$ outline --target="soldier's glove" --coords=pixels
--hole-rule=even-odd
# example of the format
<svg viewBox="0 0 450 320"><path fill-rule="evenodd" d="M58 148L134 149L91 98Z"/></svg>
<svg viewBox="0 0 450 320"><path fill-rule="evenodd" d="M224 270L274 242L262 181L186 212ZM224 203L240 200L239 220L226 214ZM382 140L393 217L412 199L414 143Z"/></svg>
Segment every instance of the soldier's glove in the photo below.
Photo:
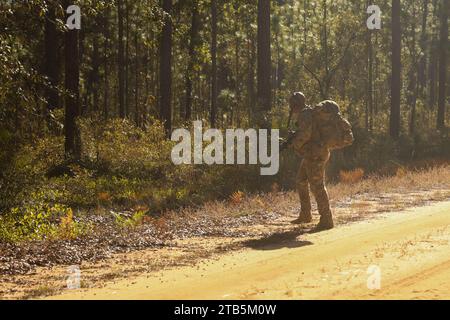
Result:
<svg viewBox="0 0 450 320"><path fill-rule="evenodd" d="M288 146L287 144L287 140L284 138L279 138L279 146L280 144L279 151L281 152L285 150L285 148L286 150Z"/></svg>
<svg viewBox="0 0 450 320"><path fill-rule="evenodd" d="M288 138L279 138L280 148L280 152L284 151L284 150L288 149L292 142L295 136L295 132L291 131L289 134Z"/></svg>

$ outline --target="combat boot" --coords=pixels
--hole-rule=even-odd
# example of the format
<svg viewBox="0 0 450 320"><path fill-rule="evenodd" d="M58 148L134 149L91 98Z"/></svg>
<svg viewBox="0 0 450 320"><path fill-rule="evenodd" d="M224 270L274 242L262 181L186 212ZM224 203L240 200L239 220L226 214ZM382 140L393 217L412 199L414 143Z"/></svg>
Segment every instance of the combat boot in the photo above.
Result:
<svg viewBox="0 0 450 320"><path fill-rule="evenodd" d="M296 219L290 222L293 224L304 224L312 222L312 217L311 212L307 212L301 211L299 218Z"/></svg>
<svg viewBox="0 0 450 320"><path fill-rule="evenodd" d="M319 224L314 228L314 232L318 232L332 229L334 228L334 224L333 219L331 215L327 216L321 216Z"/></svg>

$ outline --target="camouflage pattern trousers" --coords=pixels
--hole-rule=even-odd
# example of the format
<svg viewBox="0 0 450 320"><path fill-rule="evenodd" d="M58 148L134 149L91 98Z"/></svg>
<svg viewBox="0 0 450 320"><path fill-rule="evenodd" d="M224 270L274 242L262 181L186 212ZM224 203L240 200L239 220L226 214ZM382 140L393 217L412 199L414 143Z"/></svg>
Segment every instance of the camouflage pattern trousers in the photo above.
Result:
<svg viewBox="0 0 450 320"><path fill-rule="evenodd" d="M329 152L327 156L311 158L307 157L302 160L296 179L297 189L301 204L301 216L311 216L311 201L309 191L310 188L316 200L321 219L332 219L332 215L330 207L328 193L325 184L325 171L327 163L329 159Z"/></svg>

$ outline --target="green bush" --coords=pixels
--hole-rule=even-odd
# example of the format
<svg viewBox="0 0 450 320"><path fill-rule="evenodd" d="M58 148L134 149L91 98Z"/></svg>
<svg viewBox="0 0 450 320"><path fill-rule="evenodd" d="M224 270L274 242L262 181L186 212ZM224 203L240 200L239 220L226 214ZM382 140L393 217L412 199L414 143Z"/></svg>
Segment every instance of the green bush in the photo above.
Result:
<svg viewBox="0 0 450 320"><path fill-rule="evenodd" d="M38 240L56 238L67 238L72 239L84 234L87 230L86 226L79 222L74 222L72 209L66 206L59 204L52 204L48 198L49 194L39 192L31 194L29 200L20 207L13 207L7 214L0 216L0 241L11 242L17 242L29 240Z"/></svg>
<svg viewBox="0 0 450 320"><path fill-rule="evenodd" d="M115 214L115 222L120 228L127 229L132 229L137 227L141 225L143 222L145 216L145 212L143 211L137 211L129 217L124 217L123 215Z"/></svg>

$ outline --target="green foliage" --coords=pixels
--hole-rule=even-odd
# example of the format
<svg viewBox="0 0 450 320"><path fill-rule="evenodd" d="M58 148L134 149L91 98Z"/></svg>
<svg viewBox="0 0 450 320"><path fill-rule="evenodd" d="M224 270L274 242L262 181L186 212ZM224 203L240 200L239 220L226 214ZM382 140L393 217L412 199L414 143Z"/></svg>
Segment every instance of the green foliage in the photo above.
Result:
<svg viewBox="0 0 450 320"><path fill-rule="evenodd" d="M78 163L66 164L62 150L63 140L59 138L45 137L34 144L25 145L17 152L11 165L5 172L6 179L2 179L2 193L8 196L1 199L2 212L13 210L21 214L6 214L8 222L13 215L26 220L29 212L49 212L49 214L39 215L39 219L47 220L58 207L62 210L69 208L85 209L102 207L127 210L139 206L145 206L151 214L182 206L199 204L206 201L226 198L238 189L246 192L263 191L263 185L270 189L271 182L277 178L260 177L258 166L176 166L172 164L170 155L171 149L174 143L166 140L160 122L153 120L153 124L145 129L138 128L127 121L117 119L93 124L94 118L86 118L79 121L83 149L82 160ZM52 233L50 229L36 234ZM51 225L38 222L43 227ZM26 230L32 231L34 227L30 226ZM30 207L30 200L33 205L38 207ZM39 201L33 201L38 196Z"/></svg>
<svg viewBox="0 0 450 320"><path fill-rule="evenodd" d="M137 227L141 225L143 222L145 216L145 212L143 211L137 211L130 216L132 217L125 217L121 215L117 214L115 214L115 221L117 225L121 228L126 229L132 229Z"/></svg>
<svg viewBox="0 0 450 320"><path fill-rule="evenodd" d="M14 207L9 212L4 215L0 216L0 241L13 242L48 239L58 238L73 239L87 232L87 226L79 222L74 221L72 210L66 206L59 204L51 204L49 201L50 194L46 194L42 192L37 192L30 195L29 200L20 207Z"/></svg>
<svg viewBox="0 0 450 320"><path fill-rule="evenodd" d="M81 134L84 161L88 162L97 170L99 174L106 173L104 174L123 176L129 178L151 178L164 172L169 162L172 143L165 139L163 128L160 122L153 119L149 119L150 125L144 130L135 126L130 122L125 120L115 119L105 122L98 117L92 117L90 118L83 118L79 123Z"/></svg>

